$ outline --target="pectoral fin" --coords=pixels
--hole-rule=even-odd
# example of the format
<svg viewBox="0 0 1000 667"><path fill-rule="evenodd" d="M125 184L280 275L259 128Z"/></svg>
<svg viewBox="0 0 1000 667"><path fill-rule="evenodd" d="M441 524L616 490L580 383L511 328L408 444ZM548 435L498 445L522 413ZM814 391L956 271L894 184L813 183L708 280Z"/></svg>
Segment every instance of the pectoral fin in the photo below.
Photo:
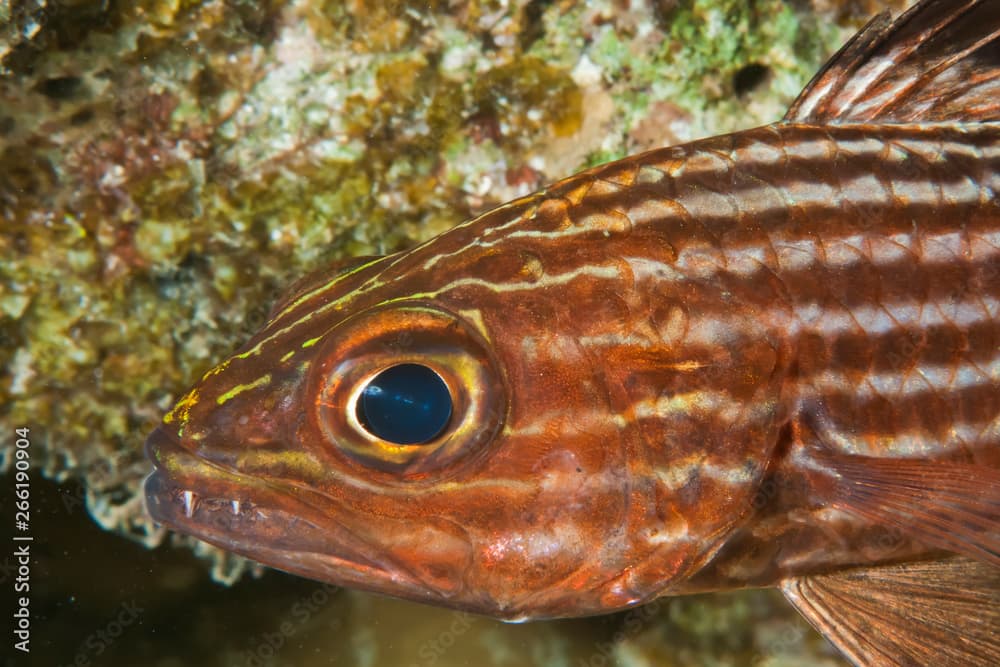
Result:
<svg viewBox="0 0 1000 667"><path fill-rule="evenodd" d="M825 488L825 503L871 522L894 528L931 547L964 555L1000 568L1000 469L946 461L907 459L893 459L818 453L816 459L830 474L830 485Z"/></svg>
<svg viewBox="0 0 1000 667"><path fill-rule="evenodd" d="M786 580L781 586L784 595L813 625L859 667L995 667L1000 664L1000 569L965 557L953 557L947 559L859 569L837 574L799 577Z"/></svg>

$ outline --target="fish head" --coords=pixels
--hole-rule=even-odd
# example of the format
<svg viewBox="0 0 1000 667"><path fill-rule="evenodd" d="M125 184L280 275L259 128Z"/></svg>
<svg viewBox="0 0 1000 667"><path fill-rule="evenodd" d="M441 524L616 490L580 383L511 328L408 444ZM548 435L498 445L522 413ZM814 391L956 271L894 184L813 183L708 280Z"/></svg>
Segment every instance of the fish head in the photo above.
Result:
<svg viewBox="0 0 1000 667"><path fill-rule="evenodd" d="M764 461L743 451L737 415L715 436L706 435L703 421L715 417L708 393L683 390L714 356L692 360L663 337L678 329L670 303L636 303L635 273L600 252L558 252L544 235L556 213L531 199L507 206L405 253L366 261L336 275L326 273L308 281L276 307L264 329L181 398L146 444L155 469L145 486L151 516L167 526L280 569L338 584L513 620L603 613L649 601L705 560L747 508ZM505 228L526 233L494 243L492 234ZM734 480L700 473L724 464Z"/></svg>

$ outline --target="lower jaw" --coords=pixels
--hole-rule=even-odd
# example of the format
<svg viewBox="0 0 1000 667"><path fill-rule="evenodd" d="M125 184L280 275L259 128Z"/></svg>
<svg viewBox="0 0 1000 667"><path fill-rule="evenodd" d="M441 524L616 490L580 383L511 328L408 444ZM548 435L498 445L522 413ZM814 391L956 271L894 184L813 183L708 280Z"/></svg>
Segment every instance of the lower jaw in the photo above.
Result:
<svg viewBox="0 0 1000 667"><path fill-rule="evenodd" d="M144 488L148 512L154 520L177 532L186 534L225 550L289 573L332 584L433 603L438 596L397 568L382 566L342 553L343 541L336 538L337 529L327 530L302 518L293 508L281 508L283 497L272 488L265 490L274 502L265 503L225 496L215 497L204 495L190 489L205 488L187 474L183 482L175 481L165 470L157 469L146 480Z"/></svg>

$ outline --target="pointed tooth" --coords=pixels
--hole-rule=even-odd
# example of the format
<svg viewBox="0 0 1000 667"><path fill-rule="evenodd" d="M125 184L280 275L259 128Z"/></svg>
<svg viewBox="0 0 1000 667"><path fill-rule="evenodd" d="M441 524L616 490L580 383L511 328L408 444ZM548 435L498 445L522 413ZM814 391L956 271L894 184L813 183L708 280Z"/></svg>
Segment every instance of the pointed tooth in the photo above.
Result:
<svg viewBox="0 0 1000 667"><path fill-rule="evenodd" d="M183 493L183 499L185 515L190 519L197 507L197 497L191 490L185 490Z"/></svg>
<svg viewBox="0 0 1000 667"><path fill-rule="evenodd" d="M241 504L239 500L231 500L231 509L233 514L238 515L240 511L240 506Z"/></svg>

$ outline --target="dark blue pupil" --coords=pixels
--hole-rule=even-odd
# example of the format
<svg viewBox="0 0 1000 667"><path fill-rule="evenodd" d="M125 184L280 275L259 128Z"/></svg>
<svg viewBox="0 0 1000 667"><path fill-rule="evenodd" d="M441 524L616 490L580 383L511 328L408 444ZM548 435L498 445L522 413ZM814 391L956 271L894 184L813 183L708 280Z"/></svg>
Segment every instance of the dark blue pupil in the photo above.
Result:
<svg viewBox="0 0 1000 667"><path fill-rule="evenodd" d="M389 442L397 444L416 444L429 442L442 432L451 417L452 409L451 397L447 386L438 374L426 366L408 363L390 367L372 378L361 394L357 407L357 416L362 425L373 435Z"/></svg>

